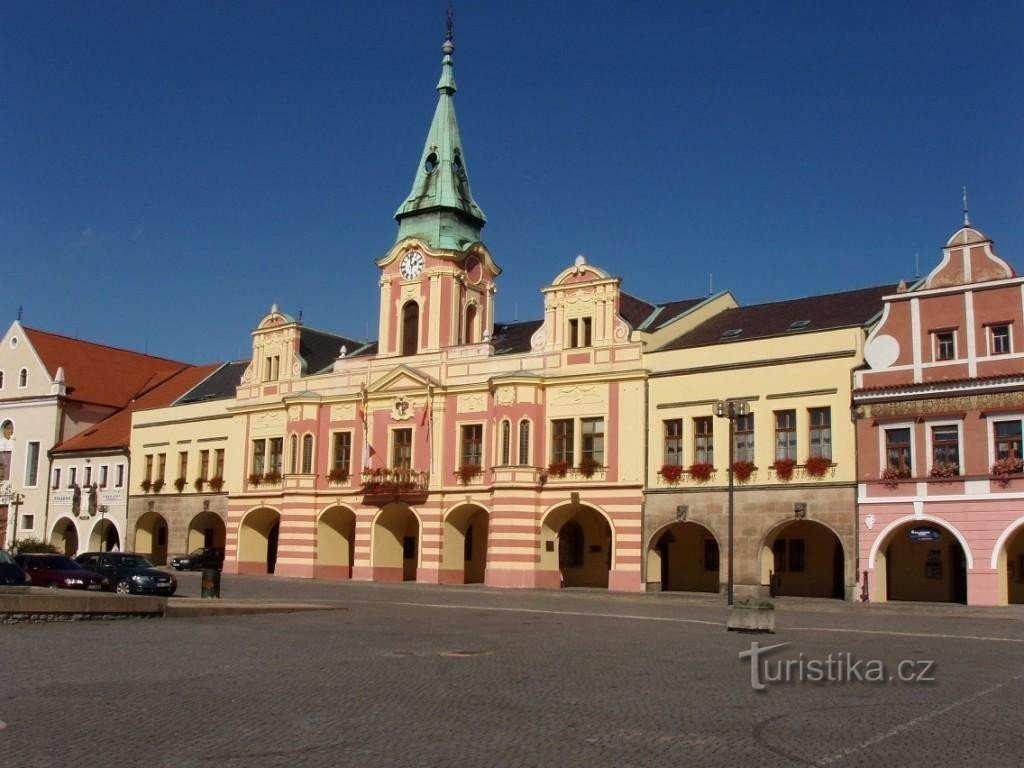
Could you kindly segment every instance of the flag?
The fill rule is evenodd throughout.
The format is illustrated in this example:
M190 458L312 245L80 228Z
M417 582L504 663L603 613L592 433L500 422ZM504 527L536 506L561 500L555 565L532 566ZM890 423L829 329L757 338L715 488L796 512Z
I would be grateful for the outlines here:
M425 404L423 409L423 413L421 418L420 425L422 427L426 425L427 423L429 411L429 404Z

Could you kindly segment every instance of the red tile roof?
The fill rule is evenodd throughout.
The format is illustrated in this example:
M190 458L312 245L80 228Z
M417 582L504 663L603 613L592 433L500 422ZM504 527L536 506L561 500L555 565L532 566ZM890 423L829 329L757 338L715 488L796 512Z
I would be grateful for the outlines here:
M202 366L190 366L161 381L142 393L125 407L84 432L65 441L52 449L54 454L121 448L127 448L130 442L131 426L131 415L136 410L166 406L172 403L220 368L220 363Z
M190 366L185 363L106 346L30 328L23 328L51 377L55 376L59 367L64 369L68 399L78 401L115 407L124 407L134 396Z

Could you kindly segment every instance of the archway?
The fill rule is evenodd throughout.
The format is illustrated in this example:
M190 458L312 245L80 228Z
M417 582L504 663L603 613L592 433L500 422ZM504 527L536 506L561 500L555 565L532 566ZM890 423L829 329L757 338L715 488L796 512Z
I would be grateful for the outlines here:
M1024 525L1010 535L1005 544L1002 558L1005 565L1000 571L1005 572L1006 584L1006 599L1009 604L1024 603Z
M156 512L147 512L141 516L136 524L134 544L134 551L150 560L154 565L164 565L167 561L167 547L168 527L165 518Z
M673 523L655 534L648 550L648 580L660 579L662 591L684 591L716 593L720 591L720 551L716 537L710 529L699 523L690 521Z
M89 539L89 549L92 551L114 551L120 549L120 537L116 527L109 519L102 519L95 524Z
M315 575L320 578L350 578L354 558L355 536L355 513L348 508L336 506L328 509L321 515L317 523Z
M264 507L253 510L246 515L241 522L239 528L237 561L240 573L274 573L276 565L280 516L276 510Z
M65 517L58 520L54 526L53 531L51 535L50 542L57 550L65 555L72 557L78 553L79 541L77 527L71 519Z
M594 508L581 504L567 504L553 510L546 515L542 524L542 539L544 543L541 555L541 568L558 569L563 587L600 587L607 588L614 555L614 535L608 520Z
M446 579L458 582L458 578L453 578L457 574L463 583L483 583L485 579L489 517L486 510L473 504L466 504L450 511L445 519L443 530L442 570L447 574Z
M205 511L195 516L189 524L186 542L186 548L189 553L202 547L224 548L226 539L226 526L221 516L213 512Z
M772 586L772 594L782 596L822 597L845 599L845 555L841 541L834 531L822 523L810 520L793 520L776 528L765 538L761 555L761 583Z
M967 561L963 546L951 529L935 521L913 520L900 525L890 532L878 547L874 565L877 576L884 574L884 581L876 577L874 599L878 601L893 600L966 603L967 594Z
M385 506L378 515L373 525L372 562L375 579L389 581L416 581L419 562L419 540L420 528L418 519L411 509L404 503L396 502Z

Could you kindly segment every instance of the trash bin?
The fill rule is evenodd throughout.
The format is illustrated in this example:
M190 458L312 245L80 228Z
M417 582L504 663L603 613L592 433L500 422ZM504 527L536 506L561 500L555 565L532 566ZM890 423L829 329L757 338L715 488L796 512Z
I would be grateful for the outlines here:
M212 568L204 568L202 572L201 593L201 598L220 598L220 593L221 573L218 569Z

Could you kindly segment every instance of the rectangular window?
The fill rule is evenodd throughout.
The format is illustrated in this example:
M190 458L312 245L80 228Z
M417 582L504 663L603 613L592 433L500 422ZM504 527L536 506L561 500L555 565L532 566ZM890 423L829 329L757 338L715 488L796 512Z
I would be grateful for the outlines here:
M303 438L302 453L302 474L312 474L313 469L313 460L314 440L312 435L305 435Z
M223 479L225 468L225 449L216 449L215 451L214 476Z
M663 421L663 464L674 466L682 466L683 461L682 446L682 419L671 419Z
M124 486L124 482L125 468L124 464L119 464L116 466L115 479L115 487L119 488Z
M74 487L77 483L77 467L70 467L68 474L68 488Z
M552 421L552 461L557 463L562 462L572 465L574 464L574 423L572 419L560 419Z
M824 458L831 460L832 456L831 425L831 408L812 408L808 410L809 420L809 456Z
M990 326L990 338L991 354L1007 354L1011 352L1010 335L1010 327L1006 324Z
M332 468L336 470L350 471L352 452L352 436L351 432L340 432L333 435L333 463Z
M592 344L592 318L586 317L582 319L582 347L590 347Z
M955 467L959 467L958 428L954 425L932 426L932 465L933 469L943 465Z
M577 348L579 345L579 320L575 318L569 320L569 348Z
M936 360L951 360L955 358L955 331L941 331L935 333L935 346Z
M179 454L179 461L178 478L187 478L188 460L188 451L181 451Z
M107 488L108 484L108 472L109 468L108 465L100 465L99 484L99 488Z
M411 468L412 463L411 459L412 455L412 429L406 428L393 430L392 468L398 469L401 468L407 469Z
M251 470L252 474L262 475L266 470L266 441L262 439L252 441L252 457Z
M472 425L463 425L461 428L461 443L460 466L471 465L478 467L482 465L482 425L478 424Z
M886 468L895 469L903 478L912 476L911 455L911 433L910 428L885 429L886 453Z
M573 318L569 320L569 348L575 348L588 347L592 345L592 318L588 317L582 318Z
M694 463L714 465L713 446L713 417L699 417L694 419L693 423L694 427Z
M995 453L996 459L1013 458L1022 458L1021 448L1022 432L1022 422L1018 420L994 422Z
M26 461L26 472L25 485L28 487L35 487L38 483L38 475L40 448L40 442L27 442Z
M10 451L0 451L0 483L10 479L11 458L12 452Z
M92 485L92 467L89 465L87 465L84 470L84 480L83 485L87 487Z
M54 468L53 473L52 489L60 489L61 469L59 468Z
M595 461L599 466L604 466L605 425L603 417L581 419L582 459Z
M199 455L200 461L199 474L199 478L205 480L209 479L209 450L201 450Z
M506 420L501 422L500 447L500 464L505 467L511 463L511 423Z
M157 459L157 475L156 479L160 481L166 481L166 453L159 453Z
M21 525L23 529L28 530L34 530L34 514L27 514L23 513L20 515L21 521Z
M736 417L734 429L734 462L754 462L754 414L747 414Z
M283 462L283 438L278 437L269 439L269 472L275 472L279 474L282 472Z
M530 465L530 423L525 419L520 422L519 429L519 465Z
M776 430L775 441L775 460L791 459L795 462L797 458L797 447L796 414L795 410L775 411L775 426Z

